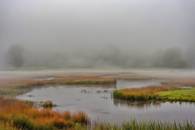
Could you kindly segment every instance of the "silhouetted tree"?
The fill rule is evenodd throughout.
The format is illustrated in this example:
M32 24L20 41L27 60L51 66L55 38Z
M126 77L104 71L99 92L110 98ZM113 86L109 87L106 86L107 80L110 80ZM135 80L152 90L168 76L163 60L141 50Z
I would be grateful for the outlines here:
M7 52L7 59L9 64L14 67L18 67L16 68L23 66L24 62L24 58L23 54L24 50L22 46L18 44L16 44L11 46L10 46Z

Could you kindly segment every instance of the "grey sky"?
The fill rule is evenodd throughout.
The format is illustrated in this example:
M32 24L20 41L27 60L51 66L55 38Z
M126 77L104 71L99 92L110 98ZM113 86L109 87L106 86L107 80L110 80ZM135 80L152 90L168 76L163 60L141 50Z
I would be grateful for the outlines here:
M62 50L78 49L82 50L87 48L92 49L99 49L107 47L111 45L115 46L124 50L136 50L155 51L160 48L181 47L185 48L187 46L194 43L195 23L195 0L0 0L0 20L1 18L0 27L0 46L1 50L5 47L11 44L25 44L28 48L37 50L37 49L41 50L45 49L50 50Z
M4 4L4 14L0 15L3 17L5 23L3 32L5 36L4 40L8 42L25 42L25 44L31 44L29 43L38 44L43 43L59 45L64 44L82 44L86 45L95 44L107 44L134 45L143 44L142 46L148 45L157 46L167 44L167 45L184 44L189 41L183 41L186 34L192 31L189 26L193 19L190 12L195 10L191 7L194 1L195 0L190 0L186 1L182 0L130 0L132 1L124 0L65 0L67 1L59 0L5 0L1 0ZM193 10L188 9L190 6Z

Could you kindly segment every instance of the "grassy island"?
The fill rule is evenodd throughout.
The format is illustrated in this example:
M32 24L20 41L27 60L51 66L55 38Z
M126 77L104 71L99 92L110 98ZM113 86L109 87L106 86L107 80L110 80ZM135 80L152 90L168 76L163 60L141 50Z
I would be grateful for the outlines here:
M137 88L123 89L119 90L115 90L113 94L114 98L122 99L132 101L150 101L154 100L171 101L191 102L195 102L195 88L183 88L173 87L162 86L158 87L151 87Z

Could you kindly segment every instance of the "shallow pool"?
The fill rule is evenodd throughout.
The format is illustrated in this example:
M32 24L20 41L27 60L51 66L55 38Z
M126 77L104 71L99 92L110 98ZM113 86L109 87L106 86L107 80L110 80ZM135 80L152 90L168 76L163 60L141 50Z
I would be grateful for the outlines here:
M170 122L174 121L179 122L187 121L195 122L195 104L187 103L175 103L163 102L165 103L159 102L152 103L146 102L129 102L118 100L114 100L112 97L112 93L114 89L121 88L125 85L128 87L143 87L145 86L159 84L159 81L133 81L135 82L129 81L121 81L116 84L118 85L108 86L99 86L101 85L96 86L92 85L88 86L77 85L51 86L41 88L37 89L37 88L25 94L21 95L17 97L18 99L27 100L38 102L41 101L50 100L58 106L53 109L59 111L82 111L87 113L92 121L98 122L102 122L121 123L125 121L128 121L132 119L143 120L150 120Z

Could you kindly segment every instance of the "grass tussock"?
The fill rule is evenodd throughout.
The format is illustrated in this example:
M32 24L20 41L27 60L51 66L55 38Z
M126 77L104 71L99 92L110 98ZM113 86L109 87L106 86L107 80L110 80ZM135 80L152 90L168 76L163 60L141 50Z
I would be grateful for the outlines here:
M160 86L158 87L153 87L135 88L127 89L115 90L113 94L115 98L127 100L132 101L150 101L154 100L169 101L180 101L195 102L195 88L181 88L165 86Z
M48 101L44 101L40 103L40 107L41 106L44 108L49 108L47 109L51 108L50 109L56 106L57 105L53 104L53 102L49 100Z

